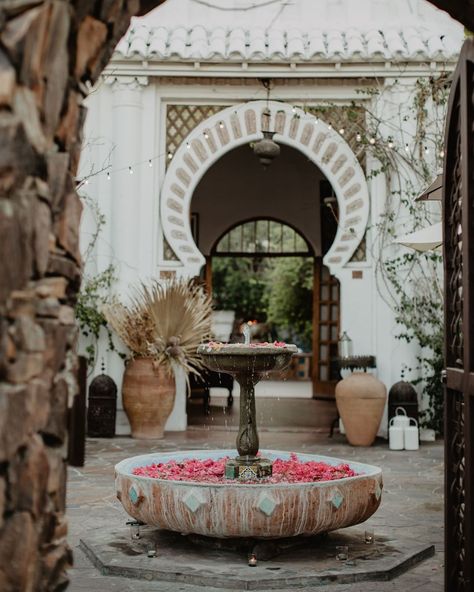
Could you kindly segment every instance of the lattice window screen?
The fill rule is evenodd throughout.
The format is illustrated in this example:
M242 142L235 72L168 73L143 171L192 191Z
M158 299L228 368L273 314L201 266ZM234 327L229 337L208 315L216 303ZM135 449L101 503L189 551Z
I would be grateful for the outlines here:
M211 116L227 107L223 105L183 105L171 104L167 106L166 121L166 152L173 154L188 135L197 125Z
M365 234L360 243L350 260L350 262L363 262L367 261L367 243L366 236Z
M366 146L357 141L357 134L366 135L366 130L365 111L360 107L344 106L336 107L333 106L329 107L307 107L306 111L331 125L336 132L342 129L344 130L343 138L350 146L364 170L365 164Z

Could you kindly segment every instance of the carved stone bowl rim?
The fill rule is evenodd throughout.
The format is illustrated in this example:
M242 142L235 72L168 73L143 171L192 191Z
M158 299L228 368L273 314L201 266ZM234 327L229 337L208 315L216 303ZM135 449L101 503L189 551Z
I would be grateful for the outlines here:
M274 489L301 489L307 487L333 487L337 485L368 478L376 478L382 475L382 468L372 465L328 456L296 452L299 460L323 462L334 465L345 463L359 475L327 481L287 483L257 483L259 484L233 482L219 483L213 483L193 481L182 481L135 475L131 472L136 467L149 465L153 463L194 459L220 458L224 456L234 457L237 452L233 449L221 449L205 450L201 449L175 452L162 452L136 456L127 458L115 465L115 474L132 478L140 482L148 483L152 482L176 486L213 488L221 488L238 487L239 490L247 488L263 491L267 488ZM287 451L267 450L260 450L261 457L274 461L278 458L289 459L291 453Z
M197 353L203 356L224 356L237 355L250 357L256 355L274 355L283 354L285 355L298 353L298 349L296 345L292 344L287 344L283 347L271 346L261 346L255 345L251 346L247 346L243 344L224 344L222 348L217 348L213 349L209 348L207 344L202 344L197 348Z

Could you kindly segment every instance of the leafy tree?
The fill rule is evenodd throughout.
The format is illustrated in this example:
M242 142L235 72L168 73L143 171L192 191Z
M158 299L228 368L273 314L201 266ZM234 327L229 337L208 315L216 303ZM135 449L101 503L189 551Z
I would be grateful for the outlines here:
M237 318L250 319L256 319L262 322L267 319L267 309L266 282L263 271L265 265L264 261L259 261L251 257L214 257L212 263L214 308L224 310L235 310Z
M268 320L274 324L280 330L288 332L288 337L305 350L310 352L312 345L312 299L313 277L313 262L312 258L292 257L286 257L272 260L266 272L266 280L268 304L267 312Z

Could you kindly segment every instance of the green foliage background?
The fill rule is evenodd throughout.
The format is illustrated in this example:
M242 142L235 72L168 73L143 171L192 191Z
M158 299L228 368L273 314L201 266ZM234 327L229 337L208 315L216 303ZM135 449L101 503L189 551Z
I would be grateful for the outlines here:
M212 264L214 305L216 309L235 310L237 318L247 319L256 319L260 322L271 322L278 337L291 340L306 351L311 351L312 321L312 298L313 258L293 257L276 258L228 257L214 257Z

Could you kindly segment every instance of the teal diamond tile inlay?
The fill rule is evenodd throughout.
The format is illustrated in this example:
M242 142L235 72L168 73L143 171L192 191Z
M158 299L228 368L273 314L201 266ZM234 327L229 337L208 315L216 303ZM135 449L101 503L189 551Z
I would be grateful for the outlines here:
M139 498L139 495L135 488L132 486L129 490L129 495L130 501L134 504L136 504Z
M278 503L272 496L266 493L262 493L259 498L257 503L257 507L265 514L269 517L273 513Z
M377 500L379 500L382 494L382 489L378 481L376 481L375 490L374 489L374 494Z
M255 480L259 477L255 471L252 467L248 466L239 471L239 478L243 480Z
M204 500L202 495L197 489L193 489L184 496L183 501L190 511L194 513L203 505L205 504L205 500Z
M333 506L337 509L339 509L344 499L343 495L337 490L333 493L331 500L330 500Z

